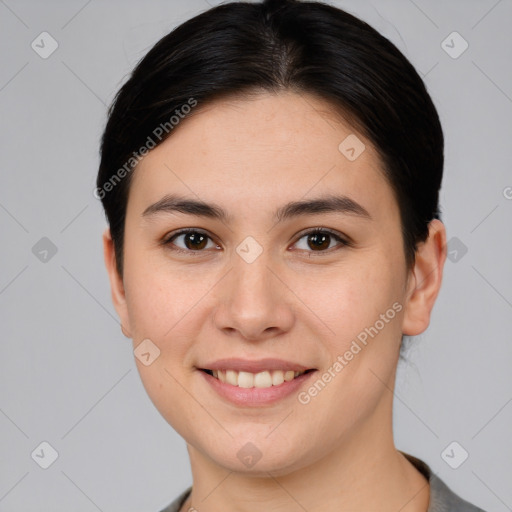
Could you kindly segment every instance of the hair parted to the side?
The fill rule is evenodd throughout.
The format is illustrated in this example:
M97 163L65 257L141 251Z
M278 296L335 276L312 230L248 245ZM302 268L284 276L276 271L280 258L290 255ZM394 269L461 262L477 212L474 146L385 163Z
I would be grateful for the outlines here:
M387 39L366 23L341 9L319 2L292 0L266 0L261 3L231 2L210 9L184 22L158 41L137 65L128 80L117 93L108 113L108 119L101 143L101 153L96 192L101 199L112 234L118 272L123 277L123 247L125 219L131 181L140 157L139 149L148 147L148 136L153 142L151 149L173 134L171 117L183 119L194 114L194 109L186 106L198 105L198 109L214 100L265 91L276 93L285 90L314 95L328 101L336 112L356 130L371 141L381 157L383 171L393 190L400 209L405 256L408 268L413 264L417 244L427 239L429 221L440 216L438 201L443 172L444 140L438 114L421 78L406 57Z

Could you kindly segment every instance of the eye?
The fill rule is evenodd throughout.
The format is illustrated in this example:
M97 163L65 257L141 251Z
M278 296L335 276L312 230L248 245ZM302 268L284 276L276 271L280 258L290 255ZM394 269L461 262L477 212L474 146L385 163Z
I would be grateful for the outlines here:
M176 251L186 253L192 254L195 252L202 252L204 248L209 248L213 247L220 248L218 244L215 244L209 235L197 229L187 228L189 229L184 229L163 240L163 244ZM183 244L181 247L174 242L181 237L183 238ZM208 247L208 240L212 241L210 247Z
M351 245L351 243L335 232L325 228L316 228L303 234L295 245L297 245L302 239L306 239L305 246L299 248L300 250L304 250L311 252L328 252L327 249L330 249L330 246L333 239L337 241L341 247ZM308 251L308 248L313 250Z
M185 228L173 234L162 241L163 245L168 247L172 250L193 255L204 251L204 249L213 248L220 249L219 245L213 242L212 238L206 233L200 230L192 228ZM306 247L299 247L299 250L305 250L308 252L330 252L332 239L338 242L338 248L346 246L351 246L351 242L345 239L339 234L326 228L315 228L304 233L294 245L296 246L302 239L306 239ZM182 245L177 244L176 240L182 238ZM207 244L210 240L210 245Z

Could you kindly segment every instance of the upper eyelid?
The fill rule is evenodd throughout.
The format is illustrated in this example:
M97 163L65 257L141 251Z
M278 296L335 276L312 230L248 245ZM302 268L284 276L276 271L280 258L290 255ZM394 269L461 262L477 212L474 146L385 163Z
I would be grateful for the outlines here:
M183 229L176 231L178 232L173 232L172 234L164 236L165 237L161 240L164 244L168 243L173 239L179 236L193 232L194 233L198 233L207 236L210 240L215 241L215 238L212 236L206 231L200 228L183 228Z

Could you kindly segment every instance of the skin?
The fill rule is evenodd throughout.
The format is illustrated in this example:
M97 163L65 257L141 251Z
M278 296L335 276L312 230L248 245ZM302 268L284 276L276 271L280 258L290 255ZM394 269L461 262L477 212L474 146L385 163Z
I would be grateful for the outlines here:
M143 158L135 172L129 196L125 229L124 274L122 280L115 267L114 249L108 228L104 234L104 252L114 303L126 335L133 338L134 348L148 337L161 351L149 367L136 360L144 387L160 413L187 442L193 477L193 492L181 510L215 511L321 511L427 511L429 498L429 483L394 446L392 427L392 398L402 333L414 336L426 330L441 285L447 235L441 221L431 221L428 241L419 245L413 268L406 267L398 205L381 169L379 157L369 141L333 113L329 104L312 96L283 91L276 95L264 92L250 99L222 100L201 108L175 128L173 135ZM323 374L361 333L397 302L404 307L308 404L300 404L296 394L263 407L236 406L220 398L196 368L208 361L235 356L250 359L275 357L300 363ZM333 192L344 194L363 206L372 218L346 213L322 213L289 219L277 224L272 216L275 209L290 201L315 198ZM143 217L144 210L170 192L219 204L233 217L227 222L181 213L165 213ZM211 238L195 255L181 254L159 243L182 227L204 230ZM352 240L352 246L341 245L334 237L318 250L302 232L319 227L333 230ZM367 147L355 161L349 161L337 148L349 134L355 134ZM264 250L252 264L240 257L235 248L248 236L252 236ZM263 456L251 469L239 461L237 452L250 441ZM173 240L176 247L193 252L184 235Z

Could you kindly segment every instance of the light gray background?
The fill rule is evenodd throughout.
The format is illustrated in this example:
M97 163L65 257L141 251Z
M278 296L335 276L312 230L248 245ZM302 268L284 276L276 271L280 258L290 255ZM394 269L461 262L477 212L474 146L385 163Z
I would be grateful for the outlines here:
M0 389L0 511L158 511L192 482L185 444L154 408L140 382L129 340L122 335L112 303L102 256L101 234L106 225L100 203L93 196L100 138L108 105L132 68L152 45L175 26L210 6L205 0L169 1L28 1L0 0L0 128L1 156L0 221L2 248L0 255L1 364ZM465 255L457 247L457 261L447 261L443 285L428 332L414 340L407 365L400 365L395 398L395 437L398 448L421 457L458 494L492 512L512 511L512 369L512 232L512 101L512 0L451 1L389 0L376 2L348 1L329 2L364 18L397 45L420 71L439 111L446 137L446 166L441 202L449 239L456 237L468 248ZM48 59L42 59L30 46L43 30L49 32L60 46ZM60 454L48 470L39 467L30 455L45 440ZM441 42L455 30L469 43L469 48L455 60L444 51ZM451 469L440 454L454 440L470 454L458 469ZM58 252L44 263L31 250L42 237L49 237Z

